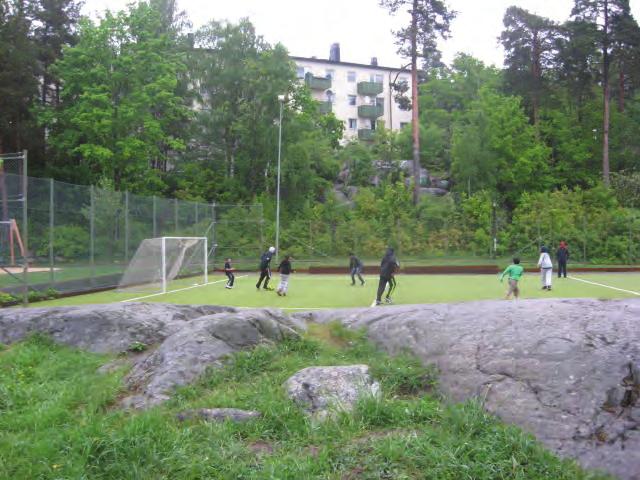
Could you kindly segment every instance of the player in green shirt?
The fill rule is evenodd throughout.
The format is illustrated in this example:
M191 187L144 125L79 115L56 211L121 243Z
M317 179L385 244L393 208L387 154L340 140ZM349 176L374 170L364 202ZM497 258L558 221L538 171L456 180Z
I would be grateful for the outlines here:
M504 277L508 275L509 288L506 295L505 299L510 299L512 294L513 294L516 299L519 297L519 290L518 283L522 276L524 272L524 268L520 264L520 259L516 257L513 260L513 264L507 267L500 277L501 284L503 281Z

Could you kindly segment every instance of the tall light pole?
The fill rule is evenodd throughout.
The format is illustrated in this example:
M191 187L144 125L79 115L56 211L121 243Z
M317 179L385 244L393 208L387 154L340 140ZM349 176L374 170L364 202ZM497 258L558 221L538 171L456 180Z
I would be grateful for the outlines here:
M278 148L277 173L277 181L276 204L276 235L275 239L276 257L276 263L278 262L279 256L279 239L280 217L280 187L281 165L282 130L282 126L283 108L285 100L285 95L278 95L278 100L280 105L279 114L279 125Z

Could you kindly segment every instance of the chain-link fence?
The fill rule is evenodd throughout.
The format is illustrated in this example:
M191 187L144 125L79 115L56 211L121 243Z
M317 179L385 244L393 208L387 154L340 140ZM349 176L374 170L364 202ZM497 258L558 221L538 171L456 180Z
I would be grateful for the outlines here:
M66 183L49 179L22 176L22 170L13 169L14 173L3 171L0 177L0 208L3 224L0 247L0 290L15 294L22 293L25 285L32 292L53 289L61 293L103 289L116 286L139 245L144 239L165 236L207 236L209 245L209 270L220 267L223 257L232 256L237 266L245 263L252 266L263 249L263 205L222 205L146 196ZM9 236L9 224L17 226L18 235ZM23 241L24 250L18 245L17 238Z

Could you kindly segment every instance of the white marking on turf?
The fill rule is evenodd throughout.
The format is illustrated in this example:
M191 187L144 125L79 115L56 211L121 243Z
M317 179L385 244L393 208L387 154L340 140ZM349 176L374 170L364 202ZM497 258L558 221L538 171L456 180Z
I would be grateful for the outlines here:
M371 307L375 307L376 305L376 300L375 298L370 306Z
M148 295L134 298L120 301L119 303L125 303L139 300L173 293L180 292L192 289L210 285L216 284L227 281L227 279L222 279L215 281L196 285L179 289L153 294ZM241 278L246 277L249 275L243 275L235 278Z
M619 288L607 285L578 278L571 276L567 276L567 278L581 282L610 289L626 293L629 293L638 296L640 296L640 292L629 290Z

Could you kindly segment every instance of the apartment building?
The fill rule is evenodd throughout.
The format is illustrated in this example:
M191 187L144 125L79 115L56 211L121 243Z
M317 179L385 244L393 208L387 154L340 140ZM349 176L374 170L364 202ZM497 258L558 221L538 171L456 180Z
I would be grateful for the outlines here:
M345 133L344 137L346 141L356 138L367 141L372 139L377 126L382 125L393 130L399 130L411 121L411 111L401 109L395 99L394 84L406 83L409 88L408 95L410 95L411 81L410 72L394 68L379 66L376 58L372 58L369 65L341 61L339 44L332 44L329 59L298 57L291 57L296 64L298 78L310 88L315 99L321 102L321 110L325 112L333 112L337 118L345 123Z

